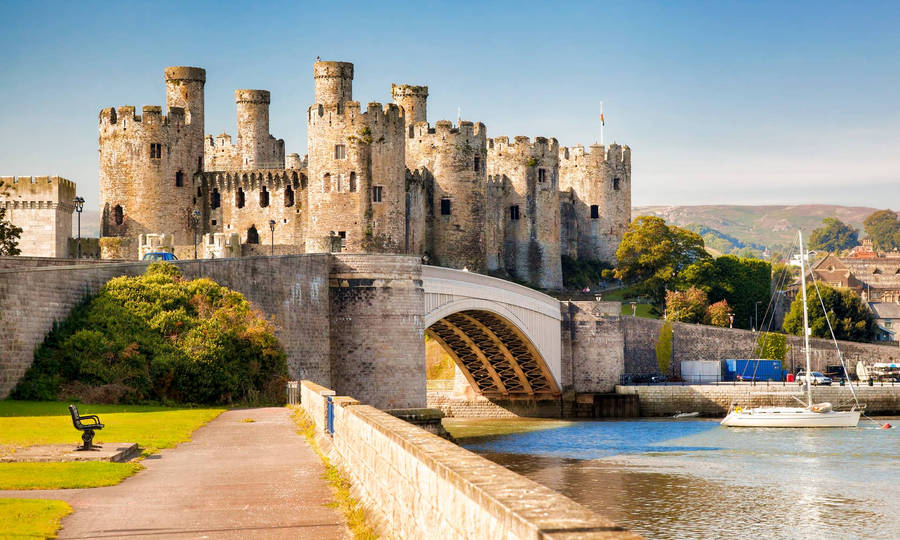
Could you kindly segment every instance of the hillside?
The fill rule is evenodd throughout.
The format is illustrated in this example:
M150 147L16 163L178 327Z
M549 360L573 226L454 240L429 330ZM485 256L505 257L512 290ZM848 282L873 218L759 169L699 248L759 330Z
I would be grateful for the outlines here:
M85 209L82 213L81 218L81 231L82 237L86 238L99 237L100 233L100 212L95 210L89 210ZM74 238L77 234L77 230L78 223L77 218L77 214L73 212L72 225L72 235Z
M664 218L668 223L689 228L702 235L711 247L723 253L744 251L758 253L764 248L776 251L788 249L794 242L798 228L803 230L805 235L820 226L824 217L835 217L860 230L860 236L864 236L862 222L869 215L879 209L866 207L853 207L833 205L759 206L724 205L704 205L700 206L646 206L633 208L631 216L652 215Z

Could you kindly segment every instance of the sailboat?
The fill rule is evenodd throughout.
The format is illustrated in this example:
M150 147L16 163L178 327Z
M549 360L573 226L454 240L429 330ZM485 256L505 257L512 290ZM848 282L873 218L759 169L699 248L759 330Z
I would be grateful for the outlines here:
M807 379L805 383L806 389L806 407L772 407L746 408L736 407L722 420L721 425L728 427L775 427L798 428L835 427L857 427L861 413L855 405L850 411L834 411L830 402L813 404L811 380ZM803 311L806 369L804 373L808 374L812 373L810 362L808 313L805 275L806 271L804 263L808 261L808 252L803 249L802 232L798 236L800 244L800 261Z

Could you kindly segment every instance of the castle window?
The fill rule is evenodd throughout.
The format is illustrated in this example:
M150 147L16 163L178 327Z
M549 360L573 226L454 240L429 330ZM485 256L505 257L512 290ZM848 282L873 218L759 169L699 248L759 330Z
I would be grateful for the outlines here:
M410 139L414 138L414 126L412 125L409 126L409 131L408 136Z
M220 194L216 188L214 188L211 197L211 208L214 209L219 208L221 204L221 199Z
M269 204L269 193L264 185L259 196L260 202L260 207L267 207Z
M517 205L513 205L511 206L510 207L510 219L513 220L519 220L520 216L519 211L519 206Z
M382 186L372 186L372 202L382 202L382 198L383 190Z
M475 155L474 160L474 171L479 173L480 169L480 157Z
M451 199L447 198L442 198L440 202L441 215L451 215Z
M213 219L212 221L211 219L211 224L212 226L216 226L217 224L217 220Z
M335 159L346 159L346 149L345 145L335 145Z
M590 208L590 215L591 219L598 219L599 217L599 206L597 205L591 205Z
M544 183L546 180L547 173L546 169L542 168L538 168L538 181L542 183Z
M338 192L342 192L344 187L344 173L340 173L337 178L336 191Z
M124 214L123 209L121 205L116 205L114 208L114 220L116 225L122 225L124 221Z
M150 158L161 158L162 152L162 147L161 143L150 143Z
M292 188L288 185L285 189L284 202L284 207L290 207L294 205L294 192Z
M326 192L330 192L331 190L331 177L330 173L325 173L323 177L323 191Z
M176 187L183 187L184 181L184 173L180 170L176 172L175 179L175 183ZM201 195L198 187L198 196L202 196Z
M613 189L618 191L620 188L620 179L618 178L614 178L613 181Z
M245 204L245 196L244 192L242 188L238 188L235 197L235 204L237 208L243 208Z
M346 249L346 231L338 231L338 236L340 237L341 241L341 248L342 250Z
M259 244L259 234L254 224L248 229L247 234L247 244Z
M356 176L355 172L351 172L349 178L349 191L352 192L356 192L357 190L356 180Z

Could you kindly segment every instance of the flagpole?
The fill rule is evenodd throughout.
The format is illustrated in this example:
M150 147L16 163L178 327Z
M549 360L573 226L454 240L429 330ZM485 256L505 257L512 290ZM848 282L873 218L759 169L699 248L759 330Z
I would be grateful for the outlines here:
M604 128L605 122L603 116L603 103L601 100L600 105L601 124L600 129L600 144L604 146Z

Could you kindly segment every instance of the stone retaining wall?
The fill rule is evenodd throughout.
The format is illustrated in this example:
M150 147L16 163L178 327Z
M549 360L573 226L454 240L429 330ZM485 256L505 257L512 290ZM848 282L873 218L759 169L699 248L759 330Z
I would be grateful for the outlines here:
M669 416L679 412L699 412L705 416L724 416L733 404L745 407L776 406L795 406L799 404L793 397L803 400L805 395L798 384L790 383L772 385L742 383L735 385L698 385L672 386L652 385L616 386L616 392L622 394L635 394L639 396L641 416ZM866 404L866 414L900 414L900 386L876 386L853 386L860 402ZM819 386L812 389L815 402L830 402L835 406L852 404L852 396L849 388L835 385L829 387Z
M354 492L373 513L379 533L388 538L435 538L558 539L640 538L567 497L434 435L372 407L338 397L334 409L334 435L330 439L330 455L350 477ZM302 406L314 419L321 416L327 389L302 380Z

